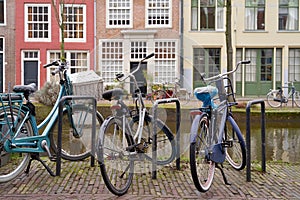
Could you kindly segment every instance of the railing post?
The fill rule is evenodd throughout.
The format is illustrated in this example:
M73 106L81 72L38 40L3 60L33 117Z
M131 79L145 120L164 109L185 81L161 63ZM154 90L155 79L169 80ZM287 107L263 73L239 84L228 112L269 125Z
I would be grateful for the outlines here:
M262 165L262 171L265 172L266 172L266 161L265 142L265 105L264 100L254 100L248 102L246 108L246 146L247 150L246 161L246 171L247 169L246 176L247 182L250 182L251 180L251 136L250 115L250 109L253 104L261 104L261 141Z
M61 170L61 161L62 135L62 126L63 110L65 101L83 99L88 99L92 100L93 107L92 120L92 128L91 147L91 165L93 168L95 161L95 156L94 158L95 152L95 148L94 141L95 143L96 123L96 110L97 102L95 98L94 97L86 96L65 96L61 98L59 102L58 117L58 131L57 146L57 150L56 169L56 176L60 176Z
M181 116L180 109L180 103L178 99L179 98L169 98L165 99L160 99L155 101L153 107L153 136L152 155L152 179L156 179L157 175L157 128L157 109L159 104L166 103L171 103L175 102L176 104L176 151L176 169L179 170L180 170L180 120Z

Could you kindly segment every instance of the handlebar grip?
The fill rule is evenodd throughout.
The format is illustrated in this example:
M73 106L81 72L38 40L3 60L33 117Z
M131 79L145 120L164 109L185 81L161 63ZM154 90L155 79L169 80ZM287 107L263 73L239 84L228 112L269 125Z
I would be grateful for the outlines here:
M45 68L52 66L59 66L59 63L57 59L56 61L54 61L51 63L43 65L44 69Z
M154 56L155 54L156 53L152 53L150 54L144 58L145 60L150 58Z
M242 61L241 64L250 64L251 62L251 60L244 60L246 61Z
M117 75L116 73L116 78L119 79L125 76L124 75L123 73L118 73Z

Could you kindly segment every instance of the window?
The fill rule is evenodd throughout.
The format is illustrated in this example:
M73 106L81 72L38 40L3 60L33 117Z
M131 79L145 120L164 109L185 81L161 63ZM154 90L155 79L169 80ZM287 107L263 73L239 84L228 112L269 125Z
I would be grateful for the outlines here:
M279 0L279 20L278 18L279 24L279 30L283 30L292 31L298 30L299 12L299 1L297 0Z
M81 5L67 4L64 8L63 15L65 26L64 33L64 37L66 42L85 42L86 40L86 7L85 5Z
M210 77L216 75L220 73L220 69L221 63L220 64L221 57L220 52L221 54L221 49L219 48L209 48L205 49L201 48L194 48L193 53L193 58L194 70L193 75L194 87L197 87L202 84L202 80L200 75L201 73L205 73L206 77Z
M299 81L300 79L300 49L289 49L289 76L288 80L291 81Z
M265 30L265 0L246 0L245 17L245 30L252 31L261 30Z
M115 27L122 28L131 28L132 26L132 0L107 0L106 9L106 17L107 21L106 26L109 28L117 28Z
M25 6L25 40L28 41L50 41L51 31L51 18L50 5L34 4L28 4L26 5Z
M101 72L103 78L105 82L110 83L114 83L116 73L124 72L123 68L124 64L124 51L123 42L121 41L104 41L101 43L100 56L100 65L102 68Z
M85 71L87 71L89 68L89 53L86 51L65 51L65 58L69 65L69 71L71 74L74 73ZM49 63L52 62L61 58L61 53L58 51L50 51L49 53L49 57L48 61ZM49 70L52 71L56 69L56 67L50 67ZM52 79L52 77L49 78Z
M172 18L171 9L172 7L171 2L173 1L169 0L147 0L146 3L146 9L147 7L146 14L146 27L171 27L172 23Z
M147 51L147 42L143 41L135 41L131 42L131 59L142 59L146 57Z
M191 0L191 30L196 30L194 31L203 30L223 30L226 28L224 27L225 21L225 1L223 0Z
M0 25L3 24L5 24L6 12L5 0L0 0Z

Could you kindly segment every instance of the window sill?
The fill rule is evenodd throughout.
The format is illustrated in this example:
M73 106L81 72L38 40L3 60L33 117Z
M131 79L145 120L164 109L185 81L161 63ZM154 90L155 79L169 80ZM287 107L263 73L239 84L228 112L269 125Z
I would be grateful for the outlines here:
M268 31L262 30L244 30L243 33L270 33Z
M285 30L278 30L277 33L300 33L300 31L298 30L294 30L296 31L292 30L291 31Z

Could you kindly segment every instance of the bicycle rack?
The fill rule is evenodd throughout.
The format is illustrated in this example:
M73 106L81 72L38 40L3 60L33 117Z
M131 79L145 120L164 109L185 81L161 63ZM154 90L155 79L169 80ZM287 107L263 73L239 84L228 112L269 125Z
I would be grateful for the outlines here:
M157 137L156 133L157 127L157 108L159 104L172 103L176 102L176 145L177 143L176 150L176 169L179 170L180 170L180 119L181 115L180 110L180 103L178 99L179 98L168 98L166 99L160 99L155 101L153 107L153 121L154 119L153 126L153 136L152 155L153 156L152 163L152 179L156 179L157 175Z
M63 110L64 102L68 100L85 100L89 99L92 100L93 107L92 122L92 135L91 142L92 146L91 153L91 162L90 164L93 168L95 164L95 157L94 159L95 151L95 145L93 145L95 140L96 126L96 113L97 103L95 98L94 97L86 96L64 96L59 102L59 113L58 120L59 118L58 125L58 130L57 149L56 169L56 176L60 176L61 170L61 153L62 143L61 139L62 131L62 126Z
M264 100L254 100L248 102L246 108L246 142L247 154L246 158L247 158L246 162L246 166L247 170L246 175L247 182L250 182L251 180L251 143L250 138L251 134L250 127L250 109L253 104L261 104L261 136L262 162L261 164L263 173L264 172L266 172L266 161L265 142L265 104Z

